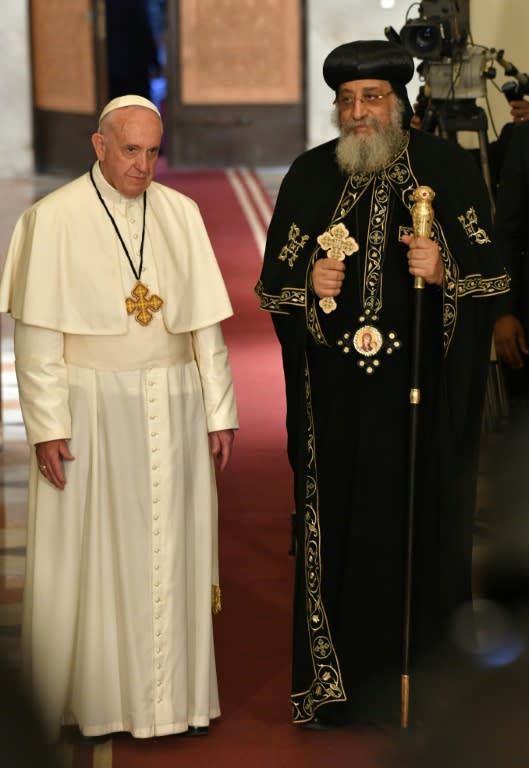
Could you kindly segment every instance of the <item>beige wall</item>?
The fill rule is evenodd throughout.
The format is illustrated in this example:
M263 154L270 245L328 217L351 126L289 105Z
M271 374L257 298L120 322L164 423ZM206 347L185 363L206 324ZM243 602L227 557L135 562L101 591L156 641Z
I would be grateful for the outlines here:
M505 59L512 62L522 73L529 73L529 4L524 0L478 0L471 0L471 29L474 42L498 50L503 49ZM494 123L498 132L504 124L510 120L509 108L504 95L495 88L493 83L489 83L487 89L488 98ZM505 75L502 67L496 63L497 75L493 82L499 87L506 81L513 78ZM491 125L489 125L489 137L493 138ZM480 105L486 108L486 102L480 102Z

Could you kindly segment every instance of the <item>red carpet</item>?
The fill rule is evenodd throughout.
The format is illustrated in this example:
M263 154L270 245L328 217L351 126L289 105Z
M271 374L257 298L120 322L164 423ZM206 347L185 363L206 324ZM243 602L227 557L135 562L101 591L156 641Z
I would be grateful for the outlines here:
M242 205L225 171L160 172L159 179L194 198L200 207L231 296L235 316L223 324L232 364L238 400L240 424L231 463L219 480L220 512L222 611L215 619L217 659L222 717L211 724L208 737L190 738L175 736L139 741L125 735L113 738L112 768L218 768L247 765L257 768L350 768L382 768L393 764L387 743L376 732L358 731L308 732L293 726L290 721L290 617L293 563L288 551L290 545L291 479L287 462L284 423L284 397L280 355L269 316L260 310L253 289L260 271L261 257ZM87 761L92 750L76 749L76 768L98 768L97 750L92 763ZM254 209L254 214L262 223L263 213ZM255 184L254 176L246 179Z

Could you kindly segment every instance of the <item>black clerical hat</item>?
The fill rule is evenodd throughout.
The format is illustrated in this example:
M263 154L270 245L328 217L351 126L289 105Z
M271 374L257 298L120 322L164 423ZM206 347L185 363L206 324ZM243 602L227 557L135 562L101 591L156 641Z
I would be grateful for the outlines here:
M362 79L372 79L385 80L397 85L404 85L410 81L413 76L414 70L413 60L404 47L396 43L382 40L363 40L343 44L335 48L326 58L323 67L323 74L325 81L335 92L342 83Z

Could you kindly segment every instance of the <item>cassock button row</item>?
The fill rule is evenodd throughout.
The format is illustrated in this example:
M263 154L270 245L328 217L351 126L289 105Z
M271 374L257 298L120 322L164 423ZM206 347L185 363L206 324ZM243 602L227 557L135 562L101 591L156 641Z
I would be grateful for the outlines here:
M155 514L154 516L153 514L153 519L156 520L158 520L160 516L159 514Z
M159 570L160 566L157 562L154 566L154 570L157 571Z
M159 503L159 498L157 497L153 499L153 503L155 504Z
M161 602L161 598L160 597L156 597L154 601L157 605L158 604Z
M159 529L155 529L153 532L155 536L158 536L160 532L159 533Z
M160 483L159 481L154 481L153 484L154 487L159 487Z

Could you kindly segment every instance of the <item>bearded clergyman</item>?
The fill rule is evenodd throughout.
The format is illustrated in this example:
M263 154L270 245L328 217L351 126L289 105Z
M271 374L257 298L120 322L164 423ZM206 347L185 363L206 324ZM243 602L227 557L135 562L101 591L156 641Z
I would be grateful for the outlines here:
M323 77L334 94L334 117L340 137L307 151L294 161L282 182L269 231L261 277L256 287L262 308L270 312L282 350L287 402L288 456L294 475L295 517L295 587L293 611L292 722L313 729L347 724L394 723L402 719L402 671L404 638L408 632L411 678L441 644L458 608L470 602L472 536L481 422L496 296L508 291L508 280L492 241L489 197L478 165L470 153L455 143L409 127L412 113L405 86L414 75L414 62L402 46L386 41L358 41L337 46L324 61ZM414 228L415 191L425 186L434 193L430 237ZM413 433L410 428L412 360L418 371L420 406ZM411 696L411 719L418 717L420 697ZM421 290L421 318L415 312L417 290ZM410 506L414 510L411 548L409 544ZM422 344L414 350L418 322Z

